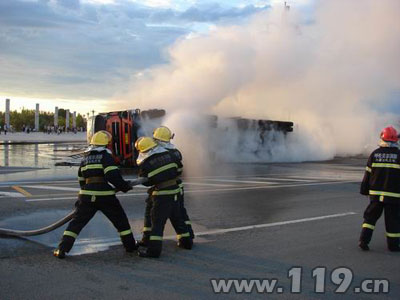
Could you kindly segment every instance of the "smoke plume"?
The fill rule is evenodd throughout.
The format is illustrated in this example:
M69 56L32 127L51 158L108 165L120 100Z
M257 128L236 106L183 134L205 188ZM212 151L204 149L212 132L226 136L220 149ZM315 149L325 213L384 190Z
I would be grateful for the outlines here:
M367 152L377 144L380 129L388 125L399 127L398 116L384 109L390 92L400 91L400 0L325 0L317 2L312 12L279 7L257 14L244 25L217 27L208 33L179 40L167 52L170 63L145 70L134 77L129 95L118 95L120 107L163 108L169 113L164 123L176 132L176 142L186 153L198 153L199 161L204 153L199 150L205 148L226 159L237 161L296 161L329 159L337 155L353 155ZM277 120L289 120L295 123L294 132L286 136L277 132L269 134L267 143L260 144L254 132L241 133L232 126L212 132L205 127L201 117L206 114Z

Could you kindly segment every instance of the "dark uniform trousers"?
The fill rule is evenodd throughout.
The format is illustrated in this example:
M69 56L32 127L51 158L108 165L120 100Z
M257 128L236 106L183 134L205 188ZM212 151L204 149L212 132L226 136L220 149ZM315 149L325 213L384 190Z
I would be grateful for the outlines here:
M151 229L149 237L147 252L148 255L154 257L159 257L162 250L162 243L164 228L167 220L169 219L177 234L178 246L187 249L191 249L193 244L192 240L189 233L186 225L182 218L180 207L178 200L178 193L169 195L154 195L154 192L148 199L151 203L150 218L151 216Z
M151 194L154 189L149 189L149 196L146 200L145 213L144 218L144 222L142 242L147 245L148 243L152 227L152 222L151 213L153 202L151 198ZM180 185L181 190L178 196L178 200L177 200L180 213L180 218L182 218L185 224L190 235L191 239L194 239L194 234L188 214L184 205L184 193L183 186ZM177 228L172 224L174 228L177 233Z
M372 235L377 221L381 216L384 210L387 242L389 248L393 248L398 247L400 240L400 203L388 203L380 202L376 198L380 198L377 196L371 196L371 202L366 209L364 213L364 220L360 237L360 241L364 242L367 244L371 241Z
M75 240L84 226L89 222L99 209L109 220L110 220L119 233L122 242L127 252L131 252L136 249L135 242L128 219L118 199L114 196L97 196L93 197L84 195L80 195L80 199L76 203L76 213L66 229L58 248L68 253L73 246Z
M180 184L181 191L179 195L178 196L178 201L180 208L180 212L181 210L182 217L186 225L189 232L191 238L194 239L195 237L191 222L186 209L184 205L184 189L183 184Z

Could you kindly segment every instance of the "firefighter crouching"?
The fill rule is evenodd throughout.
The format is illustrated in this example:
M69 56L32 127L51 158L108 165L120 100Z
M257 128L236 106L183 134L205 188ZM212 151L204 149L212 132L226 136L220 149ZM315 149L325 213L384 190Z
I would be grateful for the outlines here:
M161 253L164 228L167 220L169 218L177 234L178 246L187 249L191 249L193 244L190 235L182 217L178 201L177 201L180 193L180 189L177 182L178 170L178 166L175 159L170 152L156 143L152 137L141 137L136 141L135 146L139 153L137 161L139 168L139 177L147 177L148 181L143 184L150 187L148 201L151 201L151 209L150 213L151 219L151 230L148 234L148 241L146 251L139 251L139 256L144 257L159 257Z
M387 243L389 251L400 251L400 178L400 150L398 147L398 136L396 130L392 127L387 127L382 131L381 136L380 147L374 151L369 157L364 177L361 186L360 193L364 195L369 195L370 199L370 203L364 213L364 220L359 242L359 247L365 251L369 250L369 244L377 221L384 210L385 216L385 220Z
M159 145L168 150L175 158L177 162L178 166L178 175L181 176L183 171L182 156L181 152L171 143L171 140L174 136L168 127L162 126L154 130L153 137ZM194 234L191 222L186 209L184 205L184 186L182 181L179 177L177 181L181 191L178 197L178 200L182 216L190 234L191 238L194 239Z
M85 156L80 165L78 173L78 177L81 189L79 193L79 199L76 203L76 213L64 233L58 248L54 250L53 255L59 258L64 258L66 253L70 251L79 233L95 214L99 209L109 219L118 231L123 244L127 252L133 252L137 247L128 219L119 201L115 195L117 191L121 191L125 193L133 188L129 182L123 179L118 168L115 163L110 151L106 147L111 141L111 135L105 131L101 131L94 134L91 140L91 145L86 152ZM113 188L110 183L114 186Z

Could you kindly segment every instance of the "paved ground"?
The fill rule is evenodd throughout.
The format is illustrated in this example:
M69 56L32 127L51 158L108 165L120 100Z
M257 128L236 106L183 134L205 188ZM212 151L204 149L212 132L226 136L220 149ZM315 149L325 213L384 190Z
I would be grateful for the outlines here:
M379 222L371 245L372 251L365 253L356 248L363 213L368 201L358 193L359 183L363 174L365 159L336 159L330 162L261 165L249 164L217 166L216 171L185 179L186 189L186 205L198 234L193 251L177 249L171 228L167 229L163 253L161 259L144 259L124 253L114 230L100 212L82 232L71 256L64 260L58 260L51 256L51 251L61 236L63 228L51 233L30 239L0 239L0 299L132 299L137 298L160 299L247 298L315 298L400 299L400 254L388 252L385 244L383 220ZM4 176L0 188L0 227L23 229L39 228L60 218L72 209L78 187L74 179L60 176L52 179L28 178L31 172L26 170L23 183L16 181L14 176L11 183L7 183ZM254 289L251 294L214 294L210 280L215 278L236 279L278 279L281 289L270 295L259 294ZM146 189L139 187L130 193L120 195L120 199L130 219L135 234L139 237ZM356 293L362 281L372 278L390 280L389 294ZM341 281L339 267L351 268L353 277L351 285L344 295L334 294ZM297 266L301 268L301 294L290 294L291 282L297 282ZM326 294L314 293L316 279L326 278ZM323 270L316 267L327 267L326 276L315 275Z

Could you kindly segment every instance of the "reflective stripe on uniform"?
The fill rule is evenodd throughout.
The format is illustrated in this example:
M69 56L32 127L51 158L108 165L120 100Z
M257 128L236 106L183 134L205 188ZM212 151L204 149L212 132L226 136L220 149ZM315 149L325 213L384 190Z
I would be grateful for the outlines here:
M148 178L150 178L162 172L171 168L176 168L178 167L176 163L171 163L169 164L168 164L153 171L148 173Z
M123 236L127 235L132 234L132 232L129 228L129 230L127 230L119 232L120 237L121 236Z
M363 223L362 226L362 228L367 228L373 230L375 229L375 226L367 223Z
M174 195L180 193L181 189L179 187L178 189L170 190L153 191L152 194L153 195Z
M178 168L177 170L178 172L182 172L183 170L183 168Z
M78 175L78 181L84 181L86 179L83 177L79 177Z
M400 169L400 164L396 164L382 163L374 163L373 162L372 167L381 168L391 168Z
M162 241L163 239L163 237L161 236L150 236L149 240L158 241Z
M367 166L366 169L367 172L371 173L372 171L372 169Z
M182 238L189 237L190 237L190 234L187 232L188 233L178 234L177 237L178 240Z
M105 174L110 171L114 170L118 170L118 167L116 166L108 166L110 167L106 167L104 170L104 174Z
M369 193L371 195L385 196L392 197L400 198L400 193L394 193L390 192L378 191L370 190Z
M187 225L191 225L192 224L191 221L185 221L186 226Z
M152 228L150 227L143 227L142 232L147 232L151 231Z
M64 234L62 235L73 237L75 239L76 239L78 235L75 233L71 231L64 231Z
M91 165L87 165L81 168L81 171L85 171L89 169L103 169L103 165L101 164L89 164Z
M84 190L80 190L79 194L83 195L100 196L106 196L115 195L115 191L113 190L106 191L102 191Z
M392 238L400 238L400 233L390 233L386 232L386 236Z

